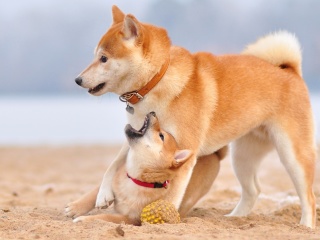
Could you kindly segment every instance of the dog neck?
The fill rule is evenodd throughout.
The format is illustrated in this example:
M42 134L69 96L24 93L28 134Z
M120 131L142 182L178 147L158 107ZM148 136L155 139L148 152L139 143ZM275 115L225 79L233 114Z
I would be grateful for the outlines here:
M154 182L154 183L143 182L137 179L130 177L128 173L127 172L127 177L130 179L136 184L140 186L146 187L149 188L163 188L167 189L169 182L169 180L167 180L163 183Z
M128 103L133 104L135 104L142 100L147 93L154 88L157 84L162 78L166 72L168 68L170 61L170 56L162 66L160 70L145 86L138 90L125 93L120 96L119 97L120 101Z

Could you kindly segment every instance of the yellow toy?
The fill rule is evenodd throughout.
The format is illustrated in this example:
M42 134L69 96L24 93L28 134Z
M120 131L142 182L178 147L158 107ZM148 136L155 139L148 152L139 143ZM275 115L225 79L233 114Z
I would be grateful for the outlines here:
M180 216L178 212L175 208L173 204L167 201L161 199L156 201L155 201L143 208L140 218L141 219L141 223L160 224L166 223L175 224L180 223Z

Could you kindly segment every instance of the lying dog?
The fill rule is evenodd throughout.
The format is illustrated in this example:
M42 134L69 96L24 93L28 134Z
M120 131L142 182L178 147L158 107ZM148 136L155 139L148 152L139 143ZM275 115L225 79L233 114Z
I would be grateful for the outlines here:
M94 219L100 219L116 223L124 222L129 224L140 225L140 214L145 206L159 199L170 201L175 198L175 184L180 180L175 178L177 172L184 163L191 157L192 153L190 150L178 150L175 140L172 136L161 129L156 115L152 112L147 115L142 128L138 131L134 129L128 124L125 129L126 136L130 147L125 164L119 167L112 182L112 186L115 198L114 201L114 207L115 213L86 216L81 216L74 219L74 223Z
M301 67L301 55L299 43L291 33L280 32L266 36L250 46L240 55L217 56L203 52L192 54L180 47L172 46L166 31L162 28L140 22L131 14L126 15L114 5L113 10L113 24L97 45L93 62L76 79L77 84L88 89L90 94L97 96L109 92L113 92L119 95L121 100L127 103L128 120L131 125L136 128L148 112L156 111L162 128L172 134L181 149L191 149L195 156L185 163L177 177L180 179L175 189L177 193L172 201L183 215L195 204L200 195L204 194L212 184L219 166L219 161L225 154L225 146L232 141L232 158L234 170L242 188L241 200L229 216L243 216L249 214L260 192L257 176L257 172L262 159L274 146L294 184L301 202L302 214L300 223L309 227L315 227L316 211L314 194L312 189L316 156L312 113L307 88L302 78ZM80 215L92 208L107 206L114 198L111 185L112 179L118 168L125 161L129 148L126 142L119 154L105 174L101 186L69 206L72 215ZM209 167L197 167L206 163ZM202 170L200 179L198 170ZM199 179L205 180L202 184Z

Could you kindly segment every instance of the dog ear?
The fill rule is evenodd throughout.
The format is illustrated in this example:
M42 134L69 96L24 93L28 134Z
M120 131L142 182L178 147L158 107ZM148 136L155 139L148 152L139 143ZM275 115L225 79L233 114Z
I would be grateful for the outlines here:
M142 35L142 30L141 25L139 22L133 15L129 14L125 16L124 21L123 32L125 39L129 40L130 39L135 38L137 42L141 43Z
M173 164L174 167L178 167L180 166L189 159L192 154L191 150L184 149L186 150L177 150L175 153Z
M112 6L113 23L113 24L117 24L117 23L125 21L124 20L125 14L115 5Z

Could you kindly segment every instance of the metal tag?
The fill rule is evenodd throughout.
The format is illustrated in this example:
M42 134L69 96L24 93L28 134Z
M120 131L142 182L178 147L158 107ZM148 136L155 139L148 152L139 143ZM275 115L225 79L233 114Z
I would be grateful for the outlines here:
M134 114L134 108L132 107L128 104L127 103L126 111L131 114Z

